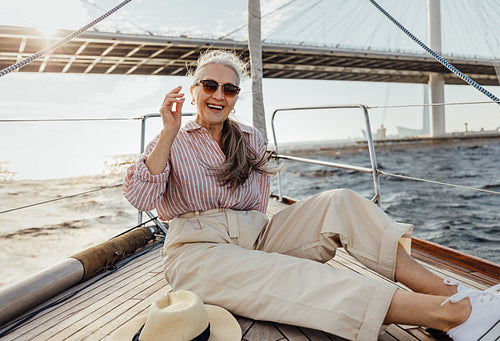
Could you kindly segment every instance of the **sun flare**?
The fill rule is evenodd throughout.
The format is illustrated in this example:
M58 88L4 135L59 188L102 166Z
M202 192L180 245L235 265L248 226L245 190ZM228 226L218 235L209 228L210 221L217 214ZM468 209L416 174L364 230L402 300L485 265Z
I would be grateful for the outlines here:
M46 36L52 36L60 29L73 29L86 23L89 19L87 10L79 0L49 0L45 1L29 0L24 1L6 1L0 4L0 21L4 25L13 25L18 26L33 27Z

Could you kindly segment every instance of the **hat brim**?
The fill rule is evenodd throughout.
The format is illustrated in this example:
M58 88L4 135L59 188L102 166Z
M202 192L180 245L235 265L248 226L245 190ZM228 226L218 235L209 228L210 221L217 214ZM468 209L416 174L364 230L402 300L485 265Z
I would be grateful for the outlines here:
M205 305L207 312L210 325L210 341L229 340L227 341L237 340L241 340L242 335L241 328L235 317L230 313L222 307L206 304Z
M241 328L234 316L222 307L205 304L208 316L208 320L210 324L210 336L209 341L240 341L242 336ZM147 319L148 315L142 315L132 319L113 332L110 336L104 340L115 341L132 340L134 336L145 323Z

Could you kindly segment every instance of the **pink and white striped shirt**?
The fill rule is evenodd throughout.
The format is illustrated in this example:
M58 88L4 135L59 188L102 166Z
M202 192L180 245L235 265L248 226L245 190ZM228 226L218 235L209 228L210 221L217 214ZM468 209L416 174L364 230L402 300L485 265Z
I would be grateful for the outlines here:
M145 151L132 166L128 169L123 188L124 195L133 206L142 211L157 210L160 219L169 220L184 213L196 211L203 211L216 208L230 208L236 210L256 210L265 213L269 199L270 189L270 181L269 177L256 172L252 172L246 182L240 186L232 193L227 185L222 187L210 169L219 165L225 160L225 156L217 143L206 129L195 122L191 121L179 130L171 149L167 165L163 172L153 176L144 163L159 139L159 135L148 145ZM265 152L265 145L261 134L255 128L239 124L241 130L248 143L256 152L259 157L263 156Z

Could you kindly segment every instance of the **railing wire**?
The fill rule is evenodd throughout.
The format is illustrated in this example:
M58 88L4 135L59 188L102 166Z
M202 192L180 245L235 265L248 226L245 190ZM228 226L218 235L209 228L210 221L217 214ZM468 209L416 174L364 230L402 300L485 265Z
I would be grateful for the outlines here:
M102 187L95 189L70 195L58 198L56 198L44 201L31 204L14 208L9 209L2 211L0 211L0 214L2 214L15 211L32 207L41 205L58 201L66 199L84 195L91 193L97 192L103 190L123 186L123 183Z
M0 119L0 123L21 122L68 122L95 121L122 121L139 120L142 118L138 117L133 117L129 118L64 118L42 119Z
M435 103L421 104L399 105L387 105L371 106L367 106L368 109L391 108L401 108L420 107L441 106L463 105L485 104L487 104L500 103L500 101L482 101L478 102L463 102Z
M394 177L410 180L436 184L441 185L452 187L477 191L500 195L500 192L496 191L482 189L466 186L454 184L443 182L432 180L430 180L414 177L398 174L391 173L382 171L379 170L379 174Z

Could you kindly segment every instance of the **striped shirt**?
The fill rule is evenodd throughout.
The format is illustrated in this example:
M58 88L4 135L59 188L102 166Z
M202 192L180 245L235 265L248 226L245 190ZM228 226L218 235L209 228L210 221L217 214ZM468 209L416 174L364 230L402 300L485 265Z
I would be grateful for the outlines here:
M151 174L145 163L149 155L158 141L159 135L148 145L145 151L132 166L128 169L123 188L124 195L131 204L139 210L146 211L156 209L160 218L165 221L188 212L201 211L217 208L230 208L236 210L256 210L265 213L269 199L270 187L270 180L268 176L253 171L247 180L232 193L227 185L222 187L211 169L225 161L225 156L218 144L206 129L195 122L191 121L180 129L172 145L167 165L162 173L155 175ZM248 143L256 152L259 157L263 156L266 150L262 136L255 128L239 124L241 130Z

